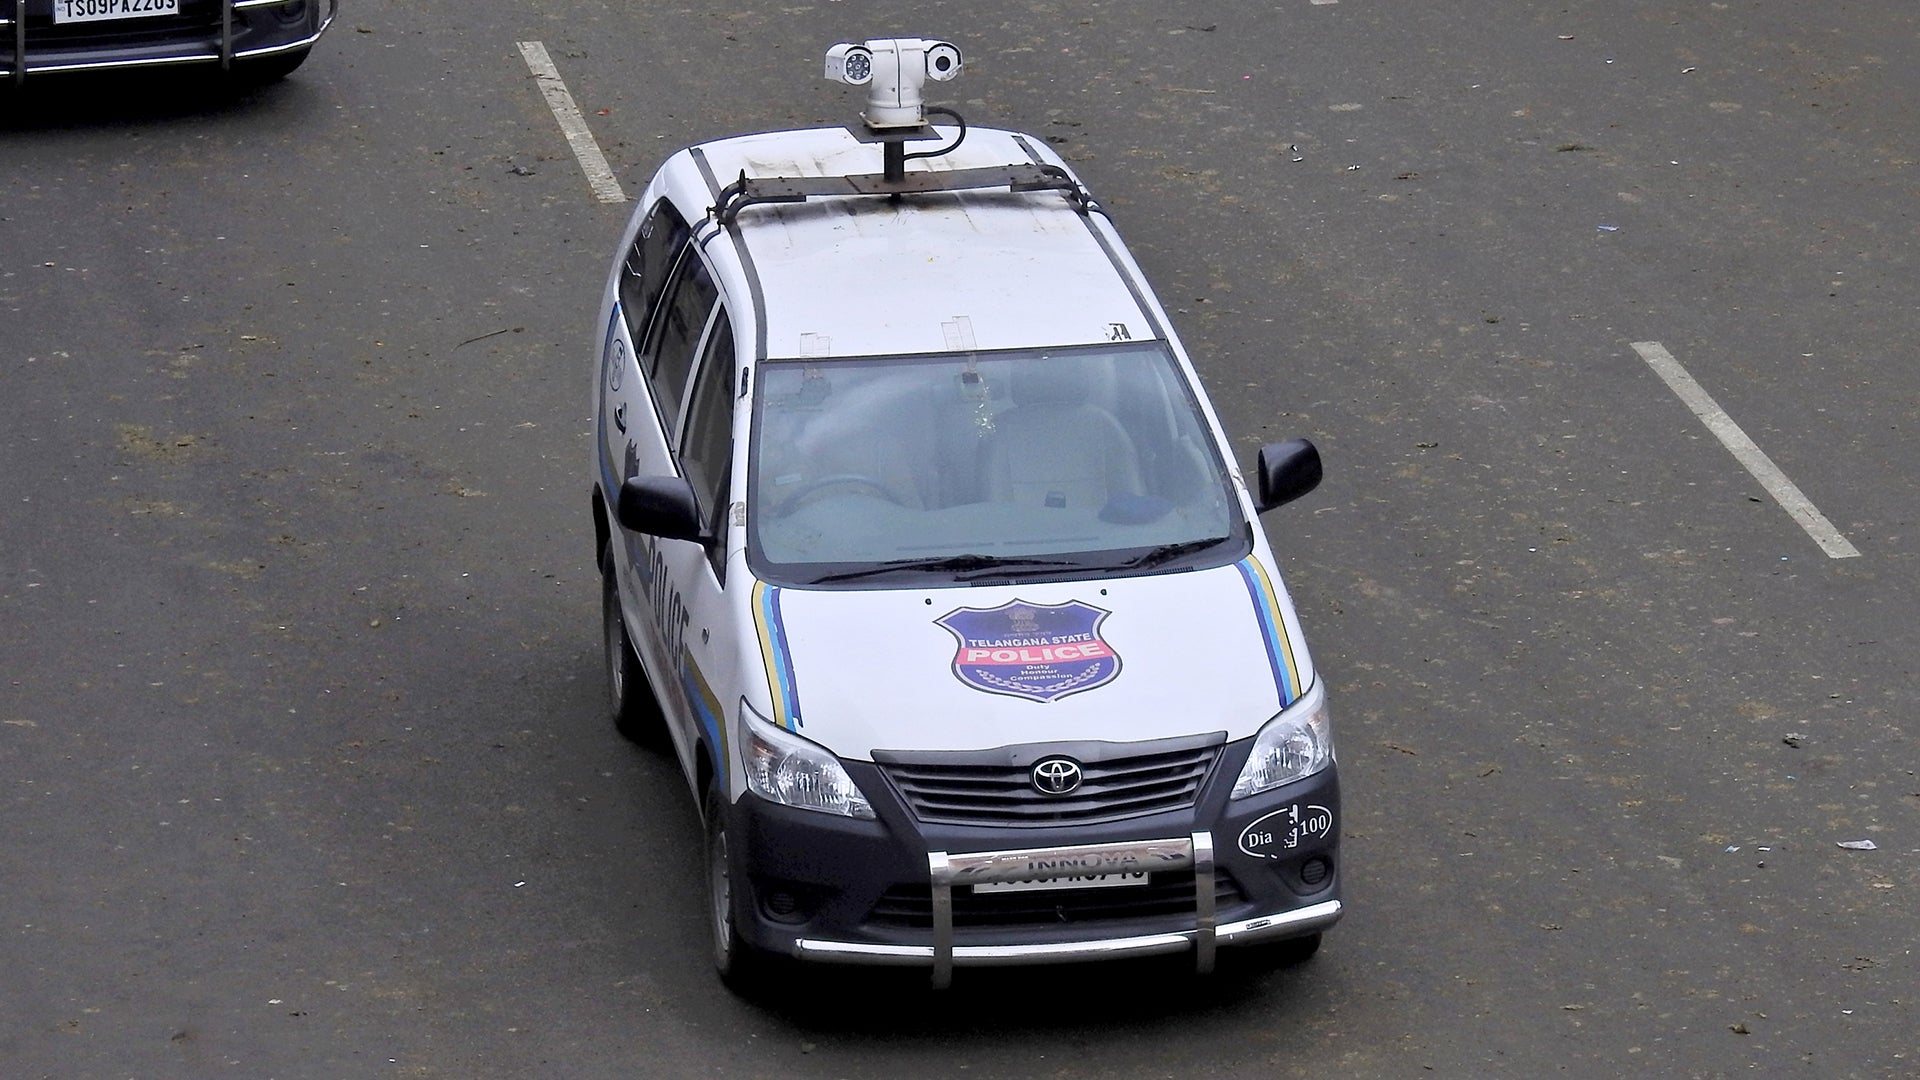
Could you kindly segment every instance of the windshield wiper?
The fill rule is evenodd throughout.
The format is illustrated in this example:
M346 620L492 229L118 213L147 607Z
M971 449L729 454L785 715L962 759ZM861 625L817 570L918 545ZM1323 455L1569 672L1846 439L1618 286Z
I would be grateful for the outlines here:
M1162 565L1175 559L1214 547L1227 542L1230 537L1213 537L1161 545L1149 549L1143 553L1119 564L1117 569L1145 569Z
M1022 558L1004 558L978 554L957 555L914 559L893 560L853 570L835 572L812 579L812 585L852 580L898 572L914 572L970 574L957 580L970 580L975 577L1027 571L1031 569L1079 565L1066 560Z
M1087 566L1083 561L1064 559L1015 557L992 560L991 564L973 572L957 575L957 580L970 583L985 579L1027 577L1054 575L1063 567L1085 570Z

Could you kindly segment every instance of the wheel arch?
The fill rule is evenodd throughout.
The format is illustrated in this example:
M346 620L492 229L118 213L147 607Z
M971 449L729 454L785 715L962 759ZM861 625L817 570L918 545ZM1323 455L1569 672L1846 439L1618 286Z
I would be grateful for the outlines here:
M594 484L591 494L591 503L595 537L594 555L596 568L604 572L607 568L612 534L611 521L607 502L599 485Z
M730 801L731 792L725 789L715 764L715 755L708 739L703 734L696 740L695 757L696 761L694 783L696 797L704 801L710 793L724 802Z

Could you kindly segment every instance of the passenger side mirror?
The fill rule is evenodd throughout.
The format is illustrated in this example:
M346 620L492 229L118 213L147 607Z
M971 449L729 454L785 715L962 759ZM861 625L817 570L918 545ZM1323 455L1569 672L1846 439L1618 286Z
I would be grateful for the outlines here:
M629 530L668 539L689 541L709 546L713 541L701 518L692 486L686 479L675 476L638 476L626 480L620 490L616 515L621 525Z
M1321 482L1323 475L1321 458L1315 446L1307 439L1294 439L1261 447L1258 455L1259 487L1256 508L1262 513L1294 500L1310 492Z

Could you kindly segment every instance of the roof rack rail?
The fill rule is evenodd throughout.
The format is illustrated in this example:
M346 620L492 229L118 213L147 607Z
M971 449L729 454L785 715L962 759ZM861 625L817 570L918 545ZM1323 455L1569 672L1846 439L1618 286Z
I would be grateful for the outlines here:
M1036 163L908 173L896 180L877 173L840 176L747 178L743 169L738 179L720 191L709 213L724 227L732 224L742 209L759 204L799 203L815 197L866 195L892 196L1000 188L1015 192L1060 191L1077 213L1106 212L1087 189L1061 167Z

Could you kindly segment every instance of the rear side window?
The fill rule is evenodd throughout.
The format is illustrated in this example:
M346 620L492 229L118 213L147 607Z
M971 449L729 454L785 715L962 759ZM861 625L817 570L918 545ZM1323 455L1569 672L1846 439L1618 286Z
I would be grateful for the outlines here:
M679 412L699 342L717 305L718 293L707 267L696 251L689 250L681 261L670 285L670 292L654 327L654 340L641 350L665 432L670 442L677 437Z
M693 488L703 517L716 536L725 536L725 507L728 494L732 447L734 340L726 310L722 308L715 319L715 325L707 339L688 411L686 435L680 461L684 475ZM710 549L717 575L722 572L728 544L723 542Z
M690 227L668 200L662 199L650 211L625 259L619 289L623 315L628 327L630 339L638 345L644 344L656 308L664 292L675 260L690 238Z

